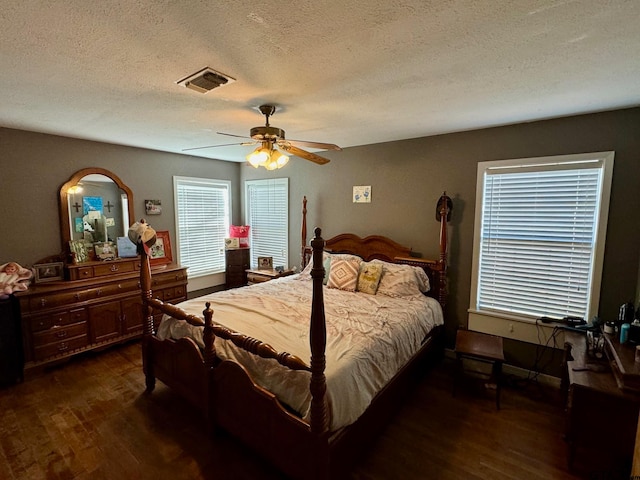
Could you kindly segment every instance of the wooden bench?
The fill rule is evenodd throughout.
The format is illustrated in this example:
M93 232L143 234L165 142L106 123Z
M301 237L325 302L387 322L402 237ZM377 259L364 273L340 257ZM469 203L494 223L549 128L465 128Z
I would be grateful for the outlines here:
M461 329L457 331L455 350L457 362L457 368L455 373L453 394L455 394L458 384L464 373L464 367L463 362L464 358L492 364L492 371L491 376L496 385L496 407L500 410L500 398L502 378L502 365L504 361L503 342L502 337L477 332L469 330Z

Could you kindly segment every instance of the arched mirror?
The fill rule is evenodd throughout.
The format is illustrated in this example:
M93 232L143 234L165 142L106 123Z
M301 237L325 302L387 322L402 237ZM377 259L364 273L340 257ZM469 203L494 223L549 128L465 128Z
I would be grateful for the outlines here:
M60 188L60 204L61 234L64 250L69 249L70 242L82 242L86 244L93 244L105 242L116 242L117 238L126 236L131 220L134 216L132 191L116 175L109 171L101 168L87 168L77 172Z

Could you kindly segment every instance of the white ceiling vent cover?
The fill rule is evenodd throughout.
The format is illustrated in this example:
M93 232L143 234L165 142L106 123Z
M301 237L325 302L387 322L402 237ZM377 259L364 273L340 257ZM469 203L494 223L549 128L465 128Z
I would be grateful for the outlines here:
M232 77L216 71L208 67L203 68L203 69L176 82L179 85L196 91L200 93L206 93L215 88L231 83L235 81Z

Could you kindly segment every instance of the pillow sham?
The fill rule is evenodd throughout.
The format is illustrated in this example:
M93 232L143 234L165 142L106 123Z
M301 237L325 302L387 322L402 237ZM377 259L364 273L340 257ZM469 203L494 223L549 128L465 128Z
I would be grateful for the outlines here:
M361 262L357 282L357 291L373 295L376 294L383 271L383 267L380 263L366 262Z
M355 257L359 260L351 259L345 259L333 257L332 256L329 276L326 287L355 292L357 285L360 261L359 257Z
M429 291L430 287L428 277L422 268L409 265L395 264L390 263L379 260L372 261L383 265L383 272L378 289L377 293L393 297L402 297L418 295Z

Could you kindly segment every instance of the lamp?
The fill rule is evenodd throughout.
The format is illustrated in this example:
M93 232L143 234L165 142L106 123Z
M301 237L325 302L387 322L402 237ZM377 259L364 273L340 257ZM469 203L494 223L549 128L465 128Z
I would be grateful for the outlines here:
M281 168L288 163L289 157L273 147L272 142L265 141L255 150L246 157L247 161L255 168L262 166L268 170L273 170Z

